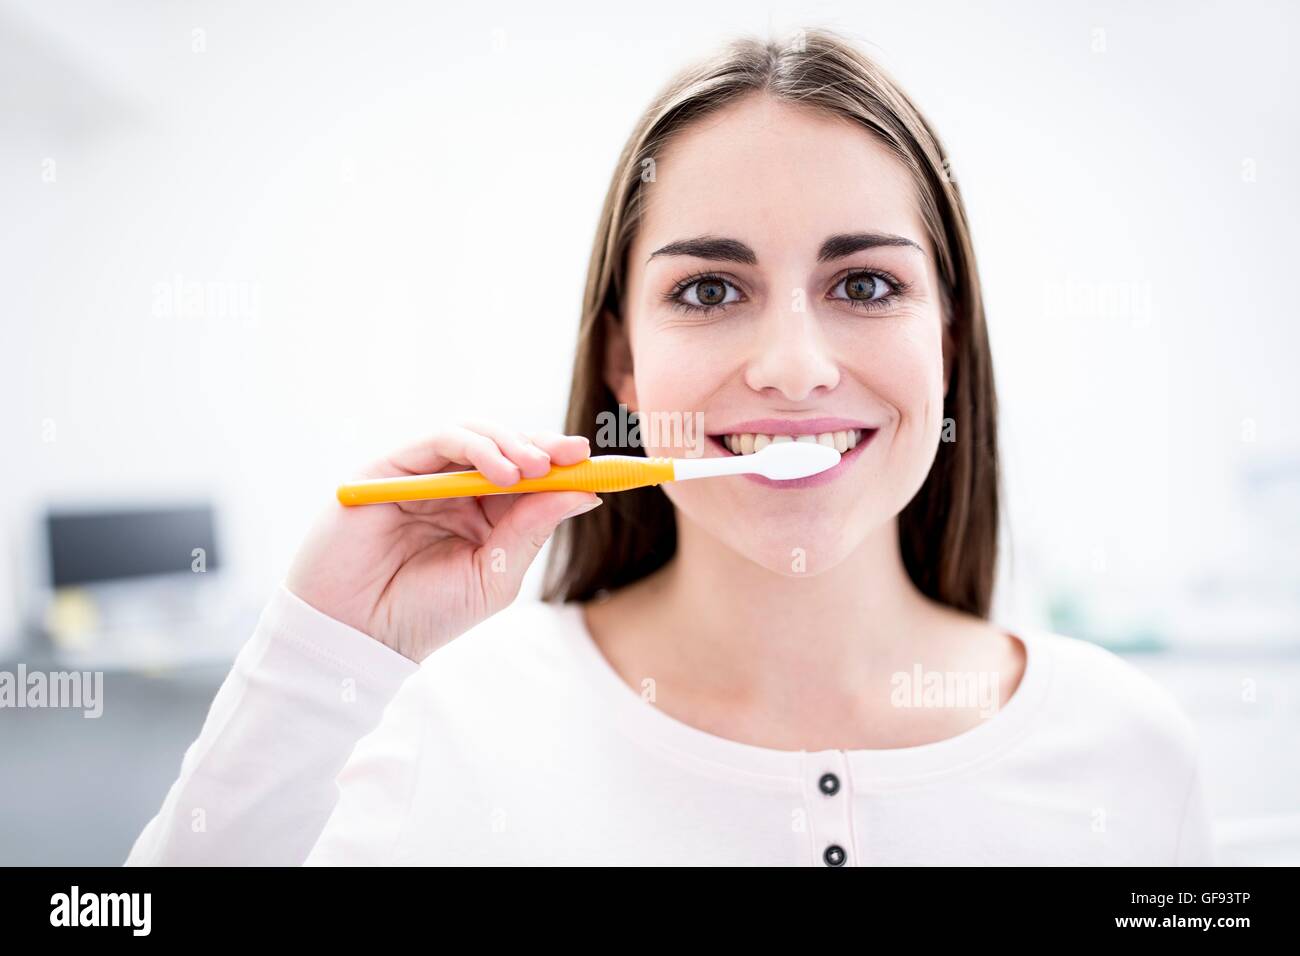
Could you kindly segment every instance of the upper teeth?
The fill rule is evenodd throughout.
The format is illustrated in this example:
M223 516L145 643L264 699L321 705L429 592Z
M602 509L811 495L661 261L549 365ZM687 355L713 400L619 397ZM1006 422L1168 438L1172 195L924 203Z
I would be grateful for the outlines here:
M842 453L854 448L862 438L862 429L851 429L815 434L808 434L796 436L786 435L770 435L749 433L729 434L720 437L722 441L731 452L742 455L752 454L773 443L792 442L818 443L833 448Z

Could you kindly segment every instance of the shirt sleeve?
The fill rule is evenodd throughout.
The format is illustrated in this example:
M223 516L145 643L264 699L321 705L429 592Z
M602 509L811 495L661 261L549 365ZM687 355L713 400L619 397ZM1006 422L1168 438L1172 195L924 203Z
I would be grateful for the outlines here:
M185 752L179 773L159 810L137 838L125 865L298 865L305 861L339 798L337 778L358 742L378 725L390 701L420 665L357 630L316 610L280 585L216 695L197 739Z
M304 866L383 866L404 865L410 841L401 839L409 823L430 723L417 680L409 683L385 711L378 730L359 741L337 779L340 794L318 840L304 862Z
M1186 797L1179 831L1175 865L1182 866L1217 866L1212 828L1206 803L1199 762L1193 772Z

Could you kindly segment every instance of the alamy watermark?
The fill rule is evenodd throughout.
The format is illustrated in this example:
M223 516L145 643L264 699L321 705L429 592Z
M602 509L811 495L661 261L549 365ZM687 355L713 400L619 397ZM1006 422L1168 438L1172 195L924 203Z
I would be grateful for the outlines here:
M596 446L602 448L626 448L647 447L685 449L685 458L700 458L705 452L704 416L702 411L671 411L629 412L625 404L619 403L617 414L610 411L599 412L596 417Z
M1145 280L1100 280L1068 276L1063 280L1050 280L1043 283L1043 308L1045 317L1057 320L1121 321L1130 323L1135 329L1153 325L1156 320L1156 307L1152 284Z
M925 670L918 662L910 671L900 671L891 675L891 706L902 708L932 708L959 709L978 708L981 718L988 718L997 713L999 708L1000 688L998 672Z
M103 672L53 671L47 673L39 671L28 672L25 664L19 663L16 672L0 671L0 709L9 708L23 709L33 708L83 709L83 718L99 718L103 711Z
M134 936L148 936L151 931L151 892L94 893L81 891L79 885L72 885L68 893L56 893L50 898L51 910L49 920L52 927L121 927L131 929Z
M169 281L155 283L153 290L152 313L156 318L207 320L238 320L246 327L255 327L258 323L260 308L260 286L258 282L241 280L217 280L207 281L189 280L178 274Z

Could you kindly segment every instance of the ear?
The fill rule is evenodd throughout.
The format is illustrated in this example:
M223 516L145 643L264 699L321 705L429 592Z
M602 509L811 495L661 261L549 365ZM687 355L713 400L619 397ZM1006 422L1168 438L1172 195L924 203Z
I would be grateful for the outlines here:
M605 382L619 403L627 406L629 413L637 409L633 363L630 342L625 323L608 310L603 310L601 319L605 329L605 353L603 359L603 371Z

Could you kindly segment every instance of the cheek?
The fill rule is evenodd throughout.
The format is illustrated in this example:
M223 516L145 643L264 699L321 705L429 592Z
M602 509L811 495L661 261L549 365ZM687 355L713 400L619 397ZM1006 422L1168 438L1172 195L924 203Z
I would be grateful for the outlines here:
M698 413L708 409L713 396L725 383L727 374L718 348L704 347L702 341L691 342L670 332L647 337L638 343L635 367L635 388L636 408L645 416L651 413L659 413L667 417L677 415L696 417ZM662 433L658 444L647 446L646 453L652 455L680 455L687 452L687 446L667 443L673 435Z
M889 420L875 440L880 446L863 463L862 476L872 492L859 500L869 526L901 511L925 482L940 447L944 413L942 337L937 316L921 315L877 324L860 330L856 340L844 352L844 373L854 379Z
M888 406L894 416L898 440L926 442L938 434L942 425L943 403L943 361L941 336L936 323L916 319L878 330L868 341L857 343L853 350L853 373L876 398Z
M878 462L881 497L885 512L898 514L922 487L935 460L943 434L944 397L942 341L937 325L919 324L915 327L897 330L873 357L863 379L878 398L888 406L894 418L893 430Z

